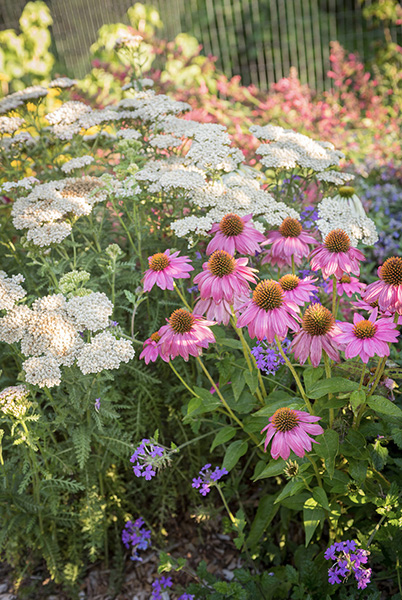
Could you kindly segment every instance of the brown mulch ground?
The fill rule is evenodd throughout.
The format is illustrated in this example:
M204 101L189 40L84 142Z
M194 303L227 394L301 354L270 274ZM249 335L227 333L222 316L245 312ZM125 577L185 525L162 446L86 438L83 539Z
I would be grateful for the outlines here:
M230 580L233 576L233 570L241 566L239 554L229 536L221 533L222 529L219 517L197 524L194 519L187 517L171 522L167 528L169 543L164 550L173 557L187 558L189 570L195 571L202 559L207 563L207 570L221 579ZM123 572L119 574L97 563L90 568L81 585L80 600L149 600L152 592L152 582L161 575L157 574L158 553L152 548L142 553L143 562L133 562L126 556ZM72 600L70 596L52 583L44 567L38 567L31 575L26 577L17 591L13 583L13 571L7 564L0 564L0 600ZM193 580L186 570L170 574L174 584L185 586ZM116 579L121 581L116 584Z

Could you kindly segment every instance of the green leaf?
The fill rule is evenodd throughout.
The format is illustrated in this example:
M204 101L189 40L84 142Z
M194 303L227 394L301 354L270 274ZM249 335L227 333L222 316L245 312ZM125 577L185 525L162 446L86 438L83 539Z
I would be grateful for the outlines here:
M352 392L352 393L349 400L351 405L354 412L358 409L358 407L364 404L366 400L366 395L364 391L360 390L360 391L356 390Z
M136 304L137 300L137 298L131 291L124 289L123 291L128 301L134 305Z
M370 408L376 412L390 416L398 418L402 418L402 411L397 405L386 398L382 396L373 396L367 399L367 403Z
M248 447L248 443L243 440L238 440L231 443L227 449L224 458L222 467L229 471L234 468L234 467L242 456L247 452Z
M305 541L305 546L307 547L316 529L320 523L325 517L325 513L323 509L319 507L317 501L313 498L309 498L305 503L303 509L303 517L305 533L306 538Z
M240 395L244 388L246 382L244 375L246 373L241 370L236 370L232 376L232 388L235 401L237 402L240 396Z
M214 452L213 451L217 446L226 442L233 438L236 433L236 429L234 427L230 426L226 426L221 429L220 430L216 435L211 445L210 452Z
M349 468L349 474L358 484L362 484L366 478L368 465L368 461L364 460L355 460L352 458L348 458Z
M350 456L356 459L363 459L368 458L369 455L366 446L366 441L364 436L359 432L350 428L347 435L342 444L341 451L343 455L347 457Z
M303 401L299 398L293 397L288 394L284 392L275 392L265 397L265 406L251 415L254 417L271 417L278 408L285 407L297 409L305 406Z
M313 386L322 376L325 370L321 367L310 367L306 369L305 368L303 375L304 382L306 387L306 391L308 392Z
M253 479L255 481L265 478L276 476L283 474L284 469L286 465L286 461L281 458L276 460L272 459L264 469L260 472L258 476Z
M244 373L244 378L252 394L254 394L256 391L258 387L258 373L256 369L254 369L251 373L248 371Z
M79 465L81 469L83 469L88 459L90 452L90 447L91 437L86 427L82 425L74 430L72 434L72 438L77 459Z
M381 445L381 440L376 440L374 443L370 445L370 454L375 468L379 471L381 471L388 461L388 457L389 453L387 448Z
M300 481L292 480L287 483L278 496L275 501L275 504L279 503L282 500L290 496L292 496L305 489L306 487L306 483L308 484L311 479L313 475L305 477L305 481Z
M290 565L286 565L285 569L286 573L286 577L287 581L293 584L297 584L299 581L299 577L298 572L294 567Z
M313 387L309 392L309 397L313 399L318 399L329 393L337 394L336 393L352 391L358 388L359 384L354 381L338 377L334 377L332 378L320 381L316 384Z
M346 493L348 484L350 483L350 479L348 475L342 471L338 470L335 470L333 476L332 481L327 481L328 484L331 485L331 493ZM324 474L324 479L326 479L325 476Z
M220 401L213 395L208 392L209 396L207 400L199 397L192 397L188 404L187 409L187 413L186 417L193 417L196 415L200 415L214 410L220 405ZM199 387L195 389L200 389Z
M338 453L339 447L339 437L338 433L331 429L327 429L324 433L316 437L316 440L319 444L315 446L314 450L318 456L324 459L325 464L330 480L334 476L335 464L336 457Z
M261 537L271 523L279 509L279 505L274 504L275 496L269 496L267 495L262 497L258 505L256 515L251 526L249 535L247 541L247 546L252 547L258 543Z
M318 487L313 488L313 497L316 502L322 507L326 510L330 512L330 508L327 495L325 491L322 487Z

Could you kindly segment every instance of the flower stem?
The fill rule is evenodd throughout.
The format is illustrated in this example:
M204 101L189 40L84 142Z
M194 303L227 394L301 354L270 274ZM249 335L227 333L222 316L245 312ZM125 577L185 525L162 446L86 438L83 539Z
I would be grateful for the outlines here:
M333 275L333 287L332 294L333 292L332 303L332 312L335 319L336 319L337 309L337 284L335 275Z
M215 390L222 403L233 420L244 430L244 425L233 412L227 402L222 395L220 391L200 357L197 357L197 360L202 369ZM259 440L252 434L247 432L250 437L257 446L261 445L260 444Z
M327 379L331 379L331 368L329 358L325 351L323 351L323 356L325 369L326 377ZM329 427L332 428L334 420L334 410L333 408L329 408ZM330 393L328 395L329 400L331 400L334 394Z
M236 323L236 317L232 308L232 320L231 318L232 325L238 336L242 344L243 351L250 373L254 372L253 371L253 367L257 370L257 374L261 392L257 387L256 394L259 401L263 406L265 405L263 399L267 394L266 393L265 386L263 382L260 370L257 366L255 359L251 352L251 350L246 341L242 332L241 328L237 328Z
M372 387L367 396L368 398L372 395L376 388L382 376L385 369L387 357L383 357L381 361L379 361L376 372L374 381Z
M181 299L183 303L190 312L192 312L192 309L186 300L183 294L178 285L174 281L174 288L180 299Z
M365 373L366 373L366 363L363 363L362 371L359 386L358 391L362 391L361 390L363 386Z
M227 503L222 491L219 485L217 485L215 486L218 491L220 495L225 508L232 523L235 523L235 518L231 511L230 510Z
M276 334L275 338L279 351L286 364L290 370L294 378L302 397L305 402L310 414L314 414L313 412L313 408L306 394L302 384L297 374L297 373L284 352L280 341L278 336Z
M175 368L172 363L173 362L169 360L169 362L168 363L172 370L181 382L187 389L190 393L196 397L198 397L198 395L191 389L178 372Z
M294 256L292 253L291 258L292 274L295 275L295 263Z
M315 461L307 454L306 455L308 459L311 463L313 467L318 484L321 487L323 487L322 480L321 476L318 470L318 468Z

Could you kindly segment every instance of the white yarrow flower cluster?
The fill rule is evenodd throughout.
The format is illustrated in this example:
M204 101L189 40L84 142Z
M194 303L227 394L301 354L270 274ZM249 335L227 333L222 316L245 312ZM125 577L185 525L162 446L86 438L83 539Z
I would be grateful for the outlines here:
M135 174L135 179L146 186L147 191L151 193L157 193L162 191L169 192L173 190L180 192L193 192L205 185L206 177L203 171L194 166L187 164L183 158L175 157L171 157L164 160L151 160L146 163L145 167Z
M157 94L152 90L137 92L133 98L126 98L120 101L117 107L118 111L123 109L128 111L132 119L138 119L141 121L152 124L168 115L173 115L190 110L191 106L187 103L174 100L167 96L162 94Z
M120 129L116 134L116 137L121 139L128 140L136 140L140 138L141 137L141 133L135 129L131 128Z
M276 126L268 125L263 127L259 126L254 126L250 127L250 131L255 137L271 142L267 144L262 144L257 148L257 153L261 155L261 164L268 168L284 168L289 169L298 167L312 170L318 172L323 171L329 167L338 166L340 161L344 156L342 152L336 150L332 143L327 142L315 141L305 135L298 133L293 130L288 130Z
M0 186L0 190L4 192L8 192L16 188L21 188L26 190L30 190L34 186L39 183L40 183L38 179L32 176L28 176L16 182L5 182Z
M4 150L7 153L14 152L16 145L20 149L25 146L32 146L36 144L39 138L38 137L34 138L28 131L22 131L11 137L3 137L0 141L0 148Z
M74 86L78 83L78 80L69 78L67 77L60 77L51 81L48 85L49 88L58 88L63 89L70 88Z
M32 403L26 400L30 393L25 385L19 385L17 386L11 386L4 389L0 392L0 411L4 414L19 419L25 414Z
M197 215L192 215L176 221L171 224L172 229L178 237L186 237L191 234L206 235L214 223L219 222L227 213L234 212L242 216L249 214L262 219L266 225L275 226L280 226L286 217L299 218L299 214L293 209L288 207L283 202L278 202L267 192L261 188L257 180L242 173L231 173L223 183L218 181L206 183L204 187L195 191L191 196L190 203L198 208ZM200 213L198 209L209 209L208 212Z
M0 134L12 134L16 132L25 122L24 118L16 117L10 117L2 116L0 119Z
M317 180L323 182L331 183L337 185L343 185L348 182L353 180L356 177L352 174L348 173L344 173L332 170L327 170L329 171L318 172L316 175Z
M128 48L138 48L143 41L143 37L139 35L134 35L128 32L126 32L116 39L114 46L117 50L123 47Z
M378 234L374 222L364 214L364 210L360 208L358 204L354 207L352 203L348 203L348 199L338 196L324 198L318 205L318 213L319 217L316 223L323 239L334 229L342 229L347 233L353 246L357 246L359 241L367 245L374 245L378 240Z
M2 295L2 305L7 309L7 314L0 318L0 341L11 343L20 342L22 354L27 357L23 364L23 368L27 382L40 387L52 387L61 383L61 366L71 366L76 362L84 374L99 372L105 369L118 368L121 362L127 362L135 355L130 341L125 340L117 340L111 333L104 331L95 335L89 342L85 342L82 336L83 331L96 333L109 327L109 319L113 310L113 305L104 293L90 292L84 296L77 296L67 299L61 294L55 294L35 300L31 308L25 305L16 305L15 302L22 297L22 293L15 289L21 279L14 281L5 277L1 281L5 280L8 285L6 293ZM104 345L98 340L104 340Z
M0 114L3 114L9 111L14 110L26 102L36 100L45 96L48 94L48 90L41 86L31 86L19 91L8 95L0 101Z
M94 158L89 155L84 155L79 157L71 159L65 163L61 166L61 170L65 173L69 173L74 170L88 165L94 162Z
M67 178L38 185L25 197L18 198L14 203L12 210L13 223L16 229L27 229L27 240L41 247L48 246L54 243L59 243L69 235L72 228L70 223L64 222L70 215L81 216L90 214L95 204L106 200L107 194L102 181L97 178L88 176L79 178Z
M24 288L20 284L26 279L20 274L9 277L4 271L0 271L0 309L8 310L12 309L14 305L26 295Z

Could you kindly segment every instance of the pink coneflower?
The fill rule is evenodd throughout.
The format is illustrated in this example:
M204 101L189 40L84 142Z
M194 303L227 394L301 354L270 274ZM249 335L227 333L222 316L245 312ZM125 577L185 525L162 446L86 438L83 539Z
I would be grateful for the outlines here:
M207 256L217 250L224 250L233 255L236 251L242 254L253 255L257 252L261 252L260 243L264 241L265 237L249 222L252 218L252 214L241 217L233 213L229 213L223 217L220 222L213 225L209 233L217 233L209 243L206 250Z
M286 461L289 457L291 449L297 456L302 457L312 449L312 443L318 443L307 434L319 435L324 432L323 428L319 425L315 423L321 419L321 417L311 415L303 411L293 410L286 407L277 410L269 420L269 423L261 432L267 431L264 447L265 452L272 437L271 456L276 460L280 457Z
M350 238L342 229L337 229L330 232L325 238L324 243L312 251L310 261L311 268L314 272L321 268L324 279L334 274L339 280L344 273L351 273L360 276L360 268L359 261L365 260L363 253L357 249L351 246Z
M214 321L218 324L222 323L226 325L228 324L232 315L232 306L236 315L240 306L242 306L249 299L249 294L246 296L239 296L234 298L233 306L224 299L218 302L214 302L213 298L203 299L199 299L194 307L194 314L205 315L208 320Z
M148 365L150 361L155 362L160 354L160 341L161 337L159 332L155 332L144 342L143 346L143 350L138 358L140 359L144 358L146 364Z
M307 257L310 251L309 245L316 245L317 241L310 235L303 231L302 226L298 220L290 217L286 217L277 231L268 232L267 239L262 245L272 244L271 248L266 257L262 262L269 262L272 264L278 264L279 267L283 266L281 261L290 266L292 265L292 255L294 258L294 262L297 266L302 262L303 258Z
M185 279L190 277L189 272L195 269L189 263L190 260L188 256L180 256L178 251L171 254L169 249L162 253L157 253L148 258L149 268L145 273L143 279L144 291L149 292L155 284L163 290L173 290L174 279Z
M371 314L375 309L379 308L378 300L374 301L369 304L364 300L355 301L350 303L359 309L365 310ZM391 317L395 314L389 310L382 311L378 310L381 317ZM396 325L402 325L402 316L399 316Z
M382 357L389 356L389 343L396 342L399 335L392 318L379 318L377 321L378 309L374 310L366 321L361 315L355 313L353 319L353 324L344 322L338 324L342 331L335 339L339 344L347 344L345 348L345 356L347 359L359 356L365 364L375 355Z
M355 293L361 294L361 292L365 290L366 284L362 283L355 277L351 276L347 274L343 274L341 278L337 282L337 294L342 297L344 293L350 298Z
M402 258L398 257L391 257L386 260L384 264L378 268L378 275L380 280L373 283L368 286L362 297L365 302L370 303L377 301L380 310L384 312L388 310L392 313L397 312L402 315Z
M237 322L237 327L241 327L248 326L248 331L251 338L256 338L261 341L266 337L268 343L273 343L276 334L281 340L286 337L289 328L293 331L297 331L298 325L294 318L299 309L296 304L286 299L282 288L275 280L263 280L256 287L251 298L242 308L242 313Z
M166 362L178 356L182 356L187 361L190 355L196 357L201 354L203 348L207 348L209 344L215 342L215 338L209 327L215 324L199 315L195 315L184 309L176 309L167 320L167 325L161 327L159 331L161 338L159 342L160 346L160 356Z
M334 339L335 336L341 332L331 312L322 305L315 303L310 306L305 312L302 321L302 325L301 329L294 338L290 346L290 350L293 351L295 358L303 365L309 356L314 367L319 366L322 356L323 349L329 357L338 363L340 359L338 349L338 345Z
M307 302L311 301L310 297L313 292L317 291L317 287L312 282L317 280L315 277L314 280L311 276L301 279L295 275L287 274L279 279L279 283L284 292L285 299L290 301L302 307Z
M256 270L246 266L248 261L247 257L236 259L227 252L223 250L217 250L212 255L207 262L203 263L203 272L199 273L194 279L194 283L198 285L200 295L203 300L211 298L216 302L224 300L232 305L235 297L249 295L249 281L255 282L256 278L254 274Z

